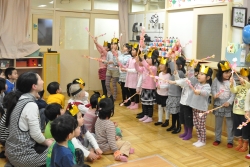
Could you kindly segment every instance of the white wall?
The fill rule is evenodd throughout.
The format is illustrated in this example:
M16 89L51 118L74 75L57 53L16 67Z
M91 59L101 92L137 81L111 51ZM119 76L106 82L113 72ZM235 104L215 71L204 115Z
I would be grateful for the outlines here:
M138 23L139 26L141 22L143 27L144 25L144 14L131 14L130 16L129 14L128 23L129 26L128 31L129 31L128 34L128 39L131 40L132 40L132 34L133 36L132 28L134 24L134 23ZM136 33L135 32L134 39L135 41L136 39L136 35L140 35L140 32ZM140 30L140 28L138 25L138 30Z
M119 11L118 10L118 1L116 2L108 1L104 2L100 1L94 1L94 9L109 10Z
M156 14L158 15L158 23L160 23L160 27L162 27L162 23L166 24L165 23L165 12L158 12L156 13L148 13L146 14L145 27L146 34L151 37L151 41L152 41L156 38L154 37L163 37L164 39L165 30L161 28L159 30L158 28L158 24L154 25L153 23L150 23L151 17Z
M191 8L190 10L170 12L168 15L168 37L178 37L178 40L179 38L182 46L183 46L191 40L192 40L193 36L193 27L193 12ZM184 53L187 58L192 58L192 44L190 44L183 48Z

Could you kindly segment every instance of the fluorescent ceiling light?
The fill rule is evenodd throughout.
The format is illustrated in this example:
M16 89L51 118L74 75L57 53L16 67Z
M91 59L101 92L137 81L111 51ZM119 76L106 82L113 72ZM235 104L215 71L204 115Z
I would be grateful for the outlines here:
M40 5L37 7L44 7L48 5L46 5Z
M51 4L53 4L53 1L50 1L52 2L48 2Z

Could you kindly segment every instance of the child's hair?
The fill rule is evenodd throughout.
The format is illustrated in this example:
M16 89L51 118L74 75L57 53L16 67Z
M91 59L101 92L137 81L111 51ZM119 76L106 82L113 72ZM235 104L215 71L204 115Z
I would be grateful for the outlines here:
M44 113L46 117L47 118L51 121L53 121L58 115L62 115L61 114L60 110L62 109L61 105L57 103L52 103L48 105L47 105L44 111Z
M49 83L49 85L47 87L47 91L51 94L56 94L57 90L60 88L60 84L57 82L53 82Z
M41 98L42 98L44 94L44 90L43 90L39 92L38 93L40 97Z
M2 68L1 70L0 68L0 75L3 71Z
M128 49L128 53L131 55L132 55L131 51L132 49L130 44L126 43L122 46L124 46Z
M98 98L100 98L100 93L98 92L94 92L94 93L90 98L90 103L92 108L97 108L98 102Z
M200 63L198 63L194 70L195 72L199 72L201 66Z
M155 50L153 50L151 58L152 60L152 65L158 65L159 63L158 59L159 55L159 53L157 49Z
M5 76L8 80L9 79L8 75L12 75L12 72L17 69L14 69L16 68L10 67L6 69L5 72Z
M65 114L56 118L51 124L51 133L56 142L60 143L66 141L67 138L69 134L73 132L78 126L78 124L76 120L71 116L66 114Z
M108 43L107 47L109 52L111 49L111 43Z
M0 92L3 90L5 90L6 80L4 78L0 78Z
M101 99L99 103L98 104L97 113L99 118L104 120L104 119L112 117L114 114L114 102L112 98L111 96L111 98L107 98Z
M22 94L27 93L29 93L32 89L32 87L34 84L37 85L38 77L37 78L37 73L33 72L24 72L26 73L22 73L18 78L16 83L17 91L12 91L5 96L9 95L8 96L9 100L7 107L6 123L6 127L10 126L9 125L10 120L10 116L17 103L19 98L20 98Z
M77 97L82 90L81 86L79 85L81 84L71 84L70 88L69 86L68 95L71 97Z
M223 82L223 73L226 72L231 71L231 69L224 71L223 72L220 64L224 65L226 61L227 62L228 61L220 60L222 61L218 62L217 66L218 68L217 75L216 73L216 78L217 78L219 82Z
M73 80L72 83L67 84L67 94L70 98L71 94L70 96L70 91L69 90L72 84L82 84L80 86L82 89L85 85L85 83L81 78L77 78Z
M178 57L178 60L177 58L176 63L179 69L177 69L183 71L184 75L186 73L185 66L186 60L182 57Z
M212 78L213 70L209 67L207 74L205 74L205 75L210 77L209 81L208 79L207 82L211 87L212 83ZM207 67L206 65L205 67Z

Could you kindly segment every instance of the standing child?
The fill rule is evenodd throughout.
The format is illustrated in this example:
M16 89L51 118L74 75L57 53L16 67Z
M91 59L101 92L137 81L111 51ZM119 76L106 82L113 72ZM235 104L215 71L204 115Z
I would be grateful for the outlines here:
M99 64L99 68L98 72L99 78L101 81L103 93L103 95L107 96L107 91L105 83L106 77L107 65L100 61ZM102 46L97 42L97 38L95 38L94 41L95 44L97 49L101 56L100 59L105 60L106 60L107 54L107 52L111 50L111 44L106 41L105 40L103 46Z
M172 131L173 134L176 134L180 132L181 130L181 126L179 118L180 107L181 91L182 91L181 87L171 84L169 86L168 97L166 103L166 111L172 114L172 123L171 127L168 128L167 131ZM177 60L175 60L177 58L172 58L171 62L170 60L168 66L170 67L172 75L171 76L170 80L174 82L175 78L173 74L175 70L179 70L178 71L179 78L184 78L185 76L185 72L186 72L184 67L186 62L184 58L179 56ZM169 114L167 114L166 126L168 126ZM177 127L176 125L177 122ZM176 61L176 63L174 62Z
M231 72L230 63L227 61L220 61L217 65L218 69L216 77L213 82L212 85L212 94L214 98L214 108L218 107L223 105L224 107L218 109L213 111L213 113L215 116L215 140L212 144L216 146L220 144L221 142L222 125L224 117L226 118L227 130L227 136L228 134L227 143L227 147L232 149L233 145L233 118L232 113L233 107L233 103L235 96L235 94L230 91L230 82L229 80L232 74ZM234 82L234 86L236 86L235 84Z
M250 87L249 78L250 80L250 75L249 69L243 68L240 71L241 78L239 78L240 80L240 85L239 85L235 87L234 85L234 81L232 77L230 79L230 89L232 93L235 93L235 96L233 110L233 117L234 135L237 140L238 138L238 143L236 147L235 146L235 150L242 152L244 152L248 150L248 140L249 136L248 135L249 127L250 125L248 123L247 126L241 129L237 129L238 126L243 122L245 122L245 102L247 91L248 91Z
M137 84L138 78L138 74L135 68L135 64L136 62L135 57L136 57L138 52L140 53L139 49L139 45L137 43L133 45L131 55L132 53L132 58L129 60L127 68L123 68L122 70L127 71L127 74L125 83L125 87L127 87L129 91L129 95L128 96L130 97L136 93ZM139 99L139 95L137 94L131 98L131 104L126 108L133 109L138 109Z
M65 104L65 99L64 94L63 96L60 86L61 85L57 82L51 82L47 87L47 91L51 94L48 96L47 103L47 104L56 103L60 104L62 107L63 109Z
M141 98L143 114L144 116L138 120L146 123L148 123L153 121L152 117L153 115L153 105L155 104L156 100L156 85L153 77L156 76L157 72L157 68L156 66L158 62L158 58L159 54L158 50L154 50L154 49L148 52L147 58L146 61L141 53L140 57L137 57L136 59L136 63L135 67L138 72L142 72L142 86L141 84L142 89L141 94ZM144 67L139 66L139 61L142 62L143 66Z
M17 70L15 68L11 67L7 68L5 71L5 75L6 79L7 89L5 93L6 94L10 92L15 90L16 89L15 87L15 83L18 77Z
M193 123L195 127L197 130L198 141L192 144L195 146L198 147L204 146L206 143L206 127L205 125L207 114L205 113L208 109L209 102L208 101L211 91L211 87L209 86L213 83L211 78L213 73L212 69L207 66L201 65L200 70L198 76L198 82L194 87L195 90L191 93L186 103L190 105L189 106L193 108ZM200 114L204 114L201 117Z
M121 53L119 50L119 45L118 47L119 39L115 38L114 37L111 41L111 48L112 50L107 53L107 66L106 79L105 83L107 90L107 95L110 96L112 95L110 85L111 79L112 77L113 92L114 90L113 95L115 101L117 97L117 83L119 79L119 75L118 60L118 56L122 54Z
M250 121L249 116L250 118L250 88L247 92L246 98L245 101L245 110L246 112L245 116L248 121ZM246 159L250 159L250 142L248 142L249 152L248 153L245 157ZM247 127L246 126L242 128L247 128L246 130L248 131L248 141L250 140L250 131L249 131L250 129L248 124Z
M170 84L176 84L182 87L182 93L180 101L180 114L179 112L180 123L184 125L184 133L178 136L184 140L188 140L192 138L193 124L193 113L192 108L188 105L187 101L190 96L193 92L193 91L190 87L187 81L188 78L193 86L198 82L196 78L199 72L200 66L197 61L192 60L188 66L187 69L188 69L187 74L187 78L180 79L178 74L176 71L174 74L176 80L174 81L169 81ZM194 66L196 66L195 70L194 67Z
M156 99L158 106L158 122L155 123L156 126L161 124L163 128L167 123L168 118L169 120L169 114L167 117L166 102L166 101L168 97L168 80L169 80L171 76L171 71L169 67L168 69L167 59L166 59L163 57L162 56L160 63L159 68L161 72L159 74L159 78L157 82L157 90ZM162 123L163 123L162 119L163 115L163 110L165 111L165 115L166 119L165 123L162 125Z
M127 43L123 45L123 54L122 54L118 56L119 66L119 81L121 86L123 103L124 103L125 106L129 106L131 102L129 101L125 102L126 99L129 98L129 92L128 87L125 87L125 83L127 74L127 72L121 69L127 66L130 58L131 58L131 46Z
M128 141L116 140L116 135L114 122L110 121L110 117L112 117L114 113L114 103L112 99L110 98L103 98L105 99L101 99L98 105L98 117L99 117L96 122L95 127L97 141L100 147L104 154L112 154L113 152L115 160L120 161L126 162L129 155L130 154L134 153L134 149L131 149L131 145Z

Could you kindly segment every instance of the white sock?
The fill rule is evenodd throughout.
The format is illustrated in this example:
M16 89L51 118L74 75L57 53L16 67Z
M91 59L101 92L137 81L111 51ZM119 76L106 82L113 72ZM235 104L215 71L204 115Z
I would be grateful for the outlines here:
M166 120L169 120L170 118L170 112L168 111L167 110L165 106L164 108Z
M206 143L199 141L201 142L198 142L195 146L197 147L201 147L205 145L206 145Z
M199 140L196 142L192 144L195 145L199 143L201 141Z
M158 105L158 122L162 122L163 110L162 106L160 105Z

